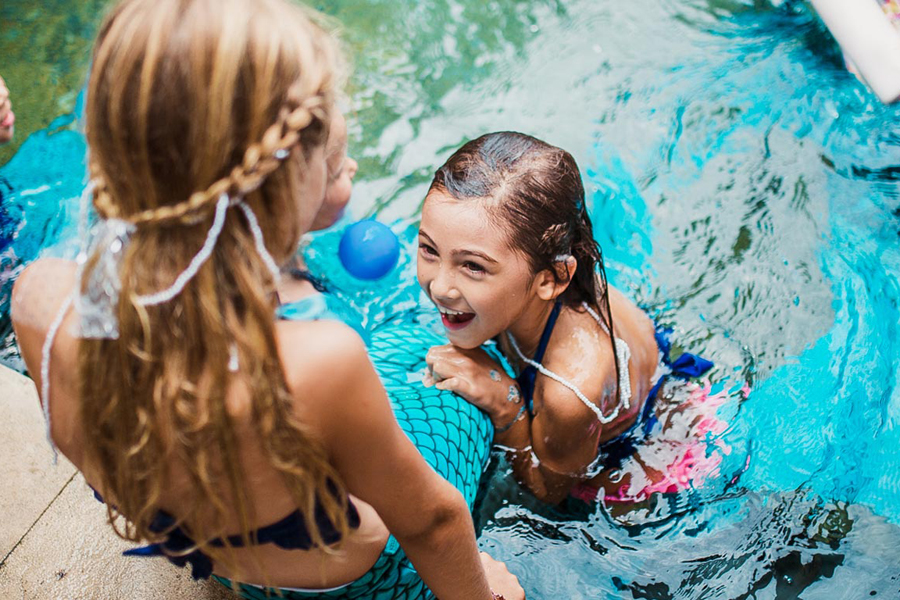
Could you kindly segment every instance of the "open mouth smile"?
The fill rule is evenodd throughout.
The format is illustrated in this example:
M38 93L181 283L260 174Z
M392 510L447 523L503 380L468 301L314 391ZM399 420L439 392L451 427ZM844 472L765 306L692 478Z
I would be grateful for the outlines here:
M437 307L441 315L442 323L446 329L453 331L457 331L466 327L475 317L475 313L470 313L453 310L437 304Z

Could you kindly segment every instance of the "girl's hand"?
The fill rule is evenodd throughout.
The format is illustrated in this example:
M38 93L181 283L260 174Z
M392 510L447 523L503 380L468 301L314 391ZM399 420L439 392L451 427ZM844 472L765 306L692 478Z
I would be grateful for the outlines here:
M12 139L14 130L15 117L12 111L12 105L9 96L9 91L5 84L4 80L0 76L0 144L4 144Z
M492 558L491 556L484 552L480 552L481 561L484 568L487 579L493 592L500 595L505 600L525 600L525 593L516 576L509 572L505 564Z
M448 345L431 347L425 358L431 372L422 380L426 386L454 392L489 414L495 427L503 427L516 418L522 406L522 399L516 382L481 348L467 350Z

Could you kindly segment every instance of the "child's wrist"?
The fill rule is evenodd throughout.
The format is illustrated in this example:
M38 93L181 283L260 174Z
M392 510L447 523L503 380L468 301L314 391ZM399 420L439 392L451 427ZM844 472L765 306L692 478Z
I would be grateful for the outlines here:
M515 381L508 377L504 377L502 383L498 385L492 404L492 408L488 411L492 422L496 429L503 429L505 425L521 417L524 406L519 388Z
M503 434L509 430L525 417L526 408L524 404L522 404L515 413L503 420L499 420L492 415L491 421L494 426L495 434Z

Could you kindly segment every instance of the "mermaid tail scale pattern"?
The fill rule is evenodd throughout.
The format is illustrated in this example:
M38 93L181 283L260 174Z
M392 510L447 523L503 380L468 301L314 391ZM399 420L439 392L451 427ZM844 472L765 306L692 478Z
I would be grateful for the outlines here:
M493 434L493 428L487 415L455 394L422 385L421 376L426 371L425 354L430 347L447 343L444 339L414 323L402 322L391 324L373 332L370 344L370 352L376 369L387 391L400 427L418 448L427 462L461 492L472 509L480 478L487 463Z

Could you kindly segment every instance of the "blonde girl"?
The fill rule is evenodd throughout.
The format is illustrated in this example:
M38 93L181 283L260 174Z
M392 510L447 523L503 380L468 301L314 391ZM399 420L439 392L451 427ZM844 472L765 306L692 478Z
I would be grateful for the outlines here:
M110 522L127 540L154 542L145 552L164 554L199 578L213 575L249 599L278 593L285 597L491 599L524 597L514 578L499 564L479 555L467 506L458 492L431 470L399 428L360 339L340 323L275 321L275 288L279 267L291 256L322 205L326 178L325 138L335 111L337 57L333 43L302 9L283 0L123 0L106 17L95 45L86 112L92 199L98 218L81 264L44 260L31 264L14 286L13 319L22 354L41 392L51 439L107 504Z

